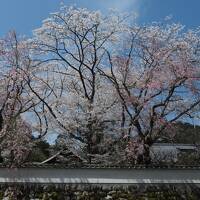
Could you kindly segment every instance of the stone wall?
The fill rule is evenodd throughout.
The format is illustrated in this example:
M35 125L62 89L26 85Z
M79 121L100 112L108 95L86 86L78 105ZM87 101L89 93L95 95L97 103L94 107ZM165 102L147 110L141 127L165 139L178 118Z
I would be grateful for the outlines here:
M200 187L192 185L137 185L126 187L114 187L108 188L99 187L88 185L83 186L55 185L28 185L30 186L24 185L19 186L13 185L1 186L0 195L0 200L168 200L199 200L200 194Z

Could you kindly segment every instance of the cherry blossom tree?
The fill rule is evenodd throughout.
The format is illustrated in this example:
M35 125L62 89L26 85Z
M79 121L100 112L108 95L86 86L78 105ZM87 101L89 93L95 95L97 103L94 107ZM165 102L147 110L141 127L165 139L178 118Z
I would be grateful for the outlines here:
M112 87L106 79L100 76L99 69L101 69L105 60L105 49L118 40L117 33L122 31L124 27L125 16L120 16L110 15L106 17L99 12L94 11L92 12L85 9L70 8L63 6L60 11L51 15L51 17L43 21L42 27L34 31L35 36L31 42L33 48L38 59L38 64L43 72L43 85L46 85L53 93L45 102L46 107L49 112L51 117L55 122L54 130L57 130L61 134L67 134L70 138L75 140L84 144L87 157L89 162L91 162L91 156L98 153L95 146L102 141L105 130L112 130L113 126L112 124L117 117L116 108L117 103L113 93Z
M39 112L35 111L39 105L41 101L38 100L31 91L29 85L32 80L32 73L35 71L31 69L32 62L29 53L26 40L22 39L18 39L16 34L14 31L10 31L5 38L1 39L0 44L1 45L0 49L0 94L1 92L0 101L0 145L1 153L8 158L9 163L13 166L22 164L26 159L32 147L33 143L33 134L34 128L33 124L26 114L29 112L39 115Z
M165 25L159 24L154 24L146 27L131 26L128 32L124 33L124 37L121 43L121 49L117 50L114 55L107 51L110 66L108 70L101 71L103 75L107 77L113 84L123 107L123 127L127 129L126 134L130 139L134 134L139 138L138 143L130 140L127 149L129 156L133 149L140 149L143 153L138 161L146 164L150 163L150 148L153 143L164 136L172 137L174 133L173 124L178 121L198 118L199 112L200 95L199 86L200 81L199 60L199 31L192 31L184 32L182 26L178 24ZM137 146L139 142L141 147Z
M99 12L63 6L59 12L54 13L47 19L43 21L42 27L34 31L34 37L29 41L33 52L34 61L37 71L34 75L40 89L36 91L29 83L29 87L34 94L43 104L43 112L48 114L48 119L51 123L51 128L60 135L66 135L68 141L74 141L67 145L74 147L81 146L88 162L91 163L93 155L100 152L93 149L99 145L97 134L112 138L116 137L127 144L126 151L129 157L132 152L134 158L137 150L141 156L137 162L149 164L150 160L150 148L153 143L164 136L173 137L173 123L191 118L197 118L199 114L198 110L200 101L199 94L199 31L185 31L181 25L172 23L167 25L156 23L146 26L139 26L133 23L129 15L123 15L115 13L105 16ZM104 145L111 144L106 141Z

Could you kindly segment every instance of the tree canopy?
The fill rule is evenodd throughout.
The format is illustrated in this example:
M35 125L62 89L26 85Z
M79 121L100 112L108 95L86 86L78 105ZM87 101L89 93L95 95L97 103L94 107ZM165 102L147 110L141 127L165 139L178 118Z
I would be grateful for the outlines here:
M28 136L36 134L35 140L40 139L53 132L58 135L58 142L63 149L67 148L84 162L90 163L111 162L120 163L127 159L133 159L139 163L150 164L150 147L160 138L164 136L168 138L176 137L175 124L179 121L186 121L199 118L200 92L199 81L200 41L199 30L184 30L183 25L171 23L153 23L149 25L136 25L132 15L113 12L105 16L98 11L90 11L86 9L62 6L60 10L44 20L42 26L34 31L34 36L28 39L18 38L14 32L10 32L0 43L0 76L2 85L0 86L1 94L0 122L1 148L7 148L11 145L16 155L25 156L25 150L20 148L23 141L23 146L28 152L35 141ZM177 142L185 134L178 132ZM186 135L190 137L189 131ZM8 144L8 140L13 142Z

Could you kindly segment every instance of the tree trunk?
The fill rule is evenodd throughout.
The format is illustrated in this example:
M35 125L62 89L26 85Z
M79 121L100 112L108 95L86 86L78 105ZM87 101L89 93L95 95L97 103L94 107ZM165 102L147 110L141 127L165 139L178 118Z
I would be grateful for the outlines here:
M154 141L151 136L147 136L144 141L144 164L146 165L150 165L152 162L150 153L150 149L154 142Z
M143 153L138 156L137 160L137 164L148 165L152 164L151 163L150 147L152 146L153 142L154 141L150 138L145 138L145 140L143 142Z
M144 151L143 160L143 164L148 165L152 164L151 163L150 147L148 144L144 144Z

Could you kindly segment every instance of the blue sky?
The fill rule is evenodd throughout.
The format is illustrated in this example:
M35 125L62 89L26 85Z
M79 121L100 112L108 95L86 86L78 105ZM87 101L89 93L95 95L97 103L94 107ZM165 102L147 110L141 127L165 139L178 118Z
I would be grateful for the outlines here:
M200 0L64 0L65 4L70 5L75 4L79 7L86 7L90 9L97 9L106 12L109 8L114 7L122 11L134 11L138 13L138 22L143 24L144 23L149 23L153 21L158 21L163 20L165 16L169 15L173 15L173 21L180 22L185 25L189 28L193 28L200 25ZM19 34L26 35L30 35L33 29L38 28L41 24L42 20L48 17L49 13L58 10L61 0L0 0L0 36L2 36L10 30L15 29Z

